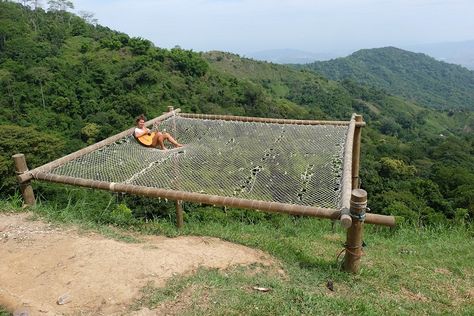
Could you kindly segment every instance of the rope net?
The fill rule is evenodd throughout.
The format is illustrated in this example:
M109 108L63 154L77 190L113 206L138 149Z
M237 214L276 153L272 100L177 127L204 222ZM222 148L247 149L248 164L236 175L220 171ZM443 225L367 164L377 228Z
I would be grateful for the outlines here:
M230 197L336 209L341 208L344 147L348 130L348 125L297 125L199 119L174 116L163 121L152 128L171 133L184 147L165 151L141 146L131 135L111 144L77 158L49 171L53 174L86 179L128 184Z

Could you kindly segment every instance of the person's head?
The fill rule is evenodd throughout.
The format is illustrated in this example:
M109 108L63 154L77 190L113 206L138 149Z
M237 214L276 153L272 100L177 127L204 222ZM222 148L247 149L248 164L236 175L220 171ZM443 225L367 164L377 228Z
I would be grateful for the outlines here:
M136 123L137 127L141 128L142 129L144 127L146 119L146 118L143 114L139 116L136 119Z

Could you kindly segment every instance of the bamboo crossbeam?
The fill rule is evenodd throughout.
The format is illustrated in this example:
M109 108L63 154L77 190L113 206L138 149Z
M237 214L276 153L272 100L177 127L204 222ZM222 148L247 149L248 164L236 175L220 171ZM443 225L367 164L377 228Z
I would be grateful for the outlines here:
M293 215L309 216L337 220L340 216L340 211L333 209L272 202L252 200L230 197L225 197L173 190L138 186L134 185L101 181L84 179L58 175L41 172L35 172L35 179L46 181L73 185L116 192L120 192L151 197L155 197L166 198L172 200L179 200L216 205L259 210L267 212L283 213ZM367 214L365 222L371 224L375 224L387 226L395 226L395 222L394 217L375 214Z
M341 126L348 125L351 123L348 121L333 121L311 120L305 120L283 119L272 118L250 117L241 116L223 115L202 114L188 113L180 113L179 116L186 118L206 119L213 120L222 120L233 121L252 122L267 123L284 124L309 125L337 125ZM365 121L360 123L356 123L356 126L365 126Z
M135 127L134 127L110 137L77 151L53 161L24 173L18 176L18 181L22 183L31 179L34 178L34 174L38 172L47 172L70 161L108 145L127 136L132 135L134 132ZM164 120L180 112L180 109L177 109L171 112L168 112L160 116L146 122L144 126L151 126L157 122Z

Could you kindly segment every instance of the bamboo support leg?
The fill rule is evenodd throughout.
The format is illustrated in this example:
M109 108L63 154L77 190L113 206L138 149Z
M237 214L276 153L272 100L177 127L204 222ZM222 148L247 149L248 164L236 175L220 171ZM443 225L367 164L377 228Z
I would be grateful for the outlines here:
M33 190L31 184L32 183L28 180L23 182L19 181L21 193L24 201L24 205L27 206L34 206L35 204L35 198ZM12 157L14 161L16 172L19 176L20 175L24 173L29 170L28 169L25 158L24 154L16 154L12 156Z
M181 229L183 227L184 223L183 216L183 212L182 201L178 200L175 201L176 211L176 225L178 229Z
M360 269L360 261L362 254L363 232L364 216L367 203L367 191L360 189L352 190L350 211L353 218L352 224L347 231L347 235L344 260L342 268L345 272L358 273Z

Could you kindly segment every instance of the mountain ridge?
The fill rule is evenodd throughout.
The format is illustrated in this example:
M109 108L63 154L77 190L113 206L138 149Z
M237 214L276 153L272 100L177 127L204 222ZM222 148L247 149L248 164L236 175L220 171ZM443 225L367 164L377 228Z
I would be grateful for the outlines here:
M414 101L426 106L444 109L474 109L474 72L458 65L449 64L435 59L422 53L415 53L391 46L377 49L363 49L353 53L349 56L321 62L316 62L302 66L294 65L300 69L307 69L324 75L333 80L351 79L362 84L367 84Z

